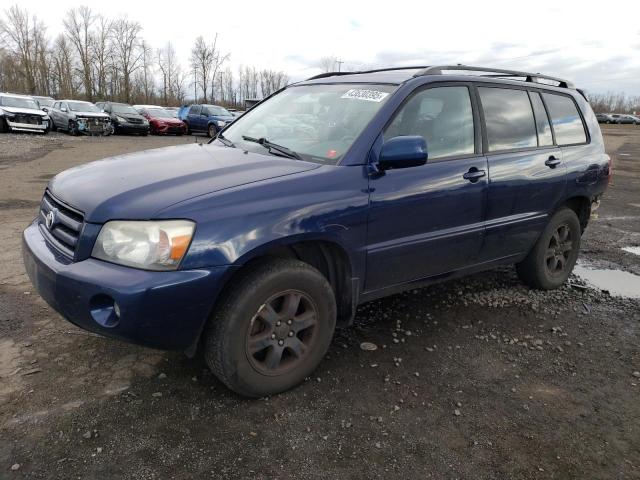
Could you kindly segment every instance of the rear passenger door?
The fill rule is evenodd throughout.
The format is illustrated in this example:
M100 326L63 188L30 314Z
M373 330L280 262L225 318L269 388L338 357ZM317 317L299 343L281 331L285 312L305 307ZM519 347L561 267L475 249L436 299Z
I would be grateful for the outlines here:
M524 254L529 251L546 225L553 210L564 194L566 185L566 172L561 149L556 146L547 111L541 96L537 91L514 87L498 87L494 85L477 85L484 123L484 147L488 158L489 182L486 227L486 234L481 256L483 262Z
M486 161L480 150L480 131L477 112L472 101L470 85L457 83L423 88L412 94L399 109L383 133L384 141L398 136L420 135L427 141L428 159L425 165L405 169L389 170L382 175L370 178L370 206L367 239L367 261L365 289L370 292L395 285L454 271L475 263L482 241L488 175Z

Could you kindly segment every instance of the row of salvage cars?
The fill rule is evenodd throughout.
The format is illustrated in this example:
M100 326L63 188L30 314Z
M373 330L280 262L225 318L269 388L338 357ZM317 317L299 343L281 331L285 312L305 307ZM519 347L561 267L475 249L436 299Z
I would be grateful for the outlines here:
M45 134L53 130L65 131L73 135L110 135L114 133L134 133L142 135L153 134L167 134L171 133L179 135L186 133L186 124L177 117L177 110L153 105L141 105L131 106L127 104L111 102L101 102L94 104L89 102L76 100L55 100L49 97L30 96L14 94L0 93L0 132L36 132Z

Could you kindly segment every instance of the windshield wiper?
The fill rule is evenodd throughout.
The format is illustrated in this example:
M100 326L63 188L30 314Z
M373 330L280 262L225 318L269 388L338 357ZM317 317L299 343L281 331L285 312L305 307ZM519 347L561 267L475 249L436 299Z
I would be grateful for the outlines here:
M208 142L209 143L213 142L216 139L220 140L221 144L222 142L224 146L235 148L235 144L230 140L225 137L221 132L217 136Z
M257 138L246 136L242 136L243 140L250 142L257 143L265 148L271 153L276 152L285 157L300 160L302 160L302 158L299 154L292 150L288 148L269 141L265 137Z

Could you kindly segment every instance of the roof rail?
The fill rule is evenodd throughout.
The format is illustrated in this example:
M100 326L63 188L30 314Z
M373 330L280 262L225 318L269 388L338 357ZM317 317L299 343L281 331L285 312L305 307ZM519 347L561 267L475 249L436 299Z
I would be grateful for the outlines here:
M422 65L418 66L411 66L389 67L368 70L356 71L352 71L330 72L322 73L311 77L305 80L306 81L317 79L325 78L333 76L347 75L358 74L366 74L379 72L403 70L425 69L429 67Z
M442 75L446 70L481 72L489 73L491 77L520 77L524 78L526 82L540 83L539 79L549 80L558 83L557 87L566 88L575 88L574 84L570 81L542 74L503 69L499 69L488 67L478 67L459 64L457 65L448 65L430 66L423 69L416 73L414 77L429 75Z

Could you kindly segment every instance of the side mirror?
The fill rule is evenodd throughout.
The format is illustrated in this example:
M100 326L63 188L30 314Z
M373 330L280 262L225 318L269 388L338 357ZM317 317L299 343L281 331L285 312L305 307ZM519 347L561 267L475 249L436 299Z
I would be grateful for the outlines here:
M41 110L48 113L48 107L41 107Z
M426 163L428 157L426 140L421 136L398 136L385 141L381 150L378 163L381 170L397 169L413 167L423 165Z

